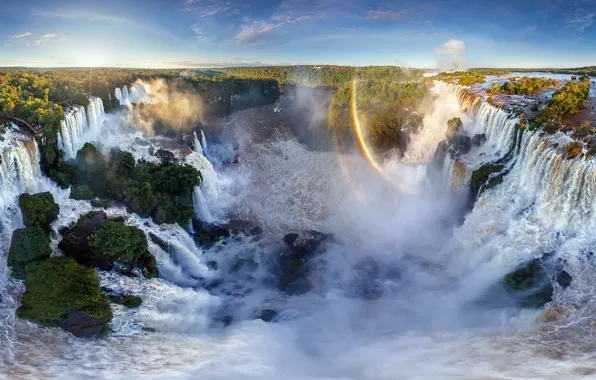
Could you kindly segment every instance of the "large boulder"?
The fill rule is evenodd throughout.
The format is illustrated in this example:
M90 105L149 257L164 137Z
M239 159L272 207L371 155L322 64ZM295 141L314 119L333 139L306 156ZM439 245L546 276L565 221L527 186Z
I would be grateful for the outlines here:
M32 262L49 258L52 252L50 245L50 240L49 233L41 227L27 227L29 228L18 229L13 232L10 249L8 256L8 264L12 269L12 276L19 279L25 279L25 265Z
M488 163L473 171L471 181L471 185L472 197L475 199L485 190L492 188L502 183L504 176L507 174L505 170L505 165L500 163Z
M110 270L115 267L125 272L129 272L135 269L140 269L145 277L158 277L158 272L156 260L148 250L147 238L142 230L132 226L126 226L120 219L108 219L104 211L93 211L81 217L73 227L65 231L59 247L67 256L72 257L79 263L88 267L95 267L105 270Z
M473 145L478 146L482 145L483 143L487 141L486 135L483 133L481 134L477 134L472 137L472 141Z
M446 133L446 138L449 140L453 138L454 136L463 132L463 124L460 118L456 117L454 117L447 122L447 126L448 126Z
M57 220L60 209L58 204L55 202L52 194L48 192L41 193L32 195L27 193L23 194L19 197L19 204L22 212L24 225L31 227L36 226L48 228L53 221Z
M102 269L108 270L112 267L110 261L103 257L102 255L96 256L91 251L89 244L89 240L91 236L107 219L106 213L102 211L93 211L85 215L81 216L73 227L66 230L63 234L63 238L58 247L68 256L73 258L80 264L90 267L98 267Z
M553 288L549 276L540 259L535 259L517 268L517 269L505 276L504 281L505 290L511 295L515 297L520 306L525 307L531 307L538 308L543 306L552 300Z
M312 289L312 285L308 278L309 276L309 261L318 254L322 253L327 242L331 240L332 235L311 230L301 234L295 233L290 233L284 236L283 240L285 244L285 248L278 257L278 287L283 291L289 294L302 294L307 292Z
M109 330L112 314L107 298L102 294L97 273L94 269L85 268L71 258L65 257L54 257L42 261L31 263L26 266L27 276L25 280L26 291L22 294L21 305L17 310L18 318L36 321L45 326L61 327L79 337L88 337L106 334Z

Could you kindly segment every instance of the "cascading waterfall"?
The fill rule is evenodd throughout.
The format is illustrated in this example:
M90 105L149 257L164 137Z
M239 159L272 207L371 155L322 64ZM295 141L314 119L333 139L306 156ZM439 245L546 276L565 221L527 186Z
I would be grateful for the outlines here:
M210 223L224 219L223 210L231 201L229 192L230 190L231 181L216 172L211 162L205 157L202 145L196 133L194 133L194 151L186 157L186 162L190 164L200 171L203 179L200 185L195 190L194 195L195 215L199 219Z
M202 129L201 132L201 143L204 155L207 156L209 155L208 147L206 138L204 133ZM196 133L195 136L196 138Z
M105 113L102 100L98 97L91 98L86 112L84 106L78 106L73 108L65 114L65 119L61 121L60 128L60 132L58 136L58 146L64 151L67 158L71 158L75 156L77 151L82 147L83 143L82 138L84 133L91 130L96 130L99 126L101 119Z
M120 88L116 87L114 91L115 98L118 100L120 106L124 104L124 100L123 96L122 91Z

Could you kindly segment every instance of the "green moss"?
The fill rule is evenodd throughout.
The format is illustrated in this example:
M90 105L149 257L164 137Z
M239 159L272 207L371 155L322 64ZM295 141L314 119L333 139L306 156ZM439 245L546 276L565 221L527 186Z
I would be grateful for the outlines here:
M504 166L503 164L495 163L490 163L484 165L472 173L472 180L471 178L472 185L472 192L475 198L482 193L485 189L489 189L501 183L506 173L503 172Z
M29 228L18 229L13 232L10 250L8 256L8 264L12 269L12 275L16 278L23 279L25 276L24 268L27 263L48 258L52 252L50 245L50 240L49 233L45 230L39 227L27 227Z
M565 145L565 150L567 154L567 158L570 159L577 157L581 152L583 148L583 146L580 142L576 141L574 141Z
M75 185L71 187L71 191L70 198L77 200L90 200L94 197L94 193L93 192L87 185L83 184L84 185Z
M107 220L92 234L89 240L89 246L92 253L105 257L109 260L123 266L128 269L139 268L143 268L147 269L151 272L157 271L154 258L151 261L152 256L148 251L148 246L147 239L143 231L135 227L124 225L121 221L113 220Z
M97 273L94 269L88 269L77 263L73 259L64 257L54 257L43 261L31 263L26 266L27 277L25 281L26 290L22 297L21 304L17 311L18 318L33 320L47 326L59 326L61 321L65 319L69 308L80 308L82 312L90 316L104 321L106 325L112 320L112 313L106 298L102 294Z
M46 228L54 221L57 220L60 209L58 204L54 200L53 195L48 192L33 195L27 194L22 194L19 198L19 202L23 216L24 224L30 227L34 226L38 226Z

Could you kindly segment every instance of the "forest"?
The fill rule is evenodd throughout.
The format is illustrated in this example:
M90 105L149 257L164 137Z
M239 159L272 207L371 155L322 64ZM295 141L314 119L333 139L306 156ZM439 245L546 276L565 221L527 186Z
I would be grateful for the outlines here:
M339 66L323 65L319 66L313 65L306 65L302 66L272 66L250 67L235 67L219 69L219 70L228 74L244 78L259 79L276 79L280 85L292 85L314 87L332 87L337 88L346 83L350 82L354 79L396 82L408 82L421 80L424 70L403 68L394 66L373 66L361 67Z
M541 78L523 77L521 78L516 78L501 84L497 83L493 83L492 87L486 91L490 94L524 95L536 94L541 89L551 87L558 87L560 83L556 80L548 78Z
M568 115L576 114L584 109L586 100L589 94L590 80L589 76L583 76L578 82L573 81L568 83L563 87L556 91L547 105L538 112L530 126L533 129L543 126L546 131L557 131L562 125L563 119Z
M453 82L461 85L468 86L477 83L485 83L485 75L491 75L489 74L484 74L483 72L459 71L457 72L444 72L440 73L438 78L445 81L449 82Z

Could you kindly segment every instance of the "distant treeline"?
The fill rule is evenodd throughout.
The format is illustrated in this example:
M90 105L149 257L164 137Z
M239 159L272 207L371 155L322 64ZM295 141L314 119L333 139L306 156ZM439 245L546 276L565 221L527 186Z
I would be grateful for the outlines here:
M559 82L557 80L546 78L539 78L524 77L520 78L516 78L501 84L499 83L493 83L491 88L486 91L490 94L526 95L535 94L541 89L549 87L555 87L559 86Z
M368 80L394 82L409 82L421 80L424 70L403 68L395 66L373 66L361 67L339 66L323 65L319 66L315 65L305 65L303 66L272 66L250 67L236 67L217 69L223 72L232 75L244 78L259 79L274 79L283 85L293 85L313 87L333 87L337 88L346 83L350 82L355 78L362 80Z
M596 66L584 66L586 67L572 68L516 68L498 69L476 68L469 69L469 71L477 72L496 71L502 71L506 73L515 72L538 72L553 73L562 74L583 75L596 76ZM501 75L499 74L485 74L488 75Z

